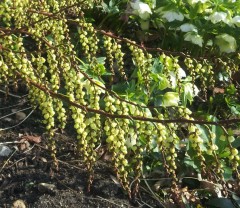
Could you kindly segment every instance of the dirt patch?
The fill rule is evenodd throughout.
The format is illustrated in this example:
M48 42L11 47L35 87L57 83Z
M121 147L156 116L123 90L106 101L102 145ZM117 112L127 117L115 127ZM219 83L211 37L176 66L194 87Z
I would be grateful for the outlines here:
M114 179L115 174L112 170L111 165L109 161L99 160L95 166L95 178L92 185L90 194L86 190L87 174L84 166L82 162L76 154L76 147L74 135L67 133L58 133L55 138L57 146L57 157L59 161L59 171L54 170L52 160L47 145L47 140L44 135L44 128L40 121L40 115L36 112L29 117L25 122L12 129L4 131L0 131L0 143L10 149L11 153L7 156L0 156L0 206L5 208L12 207L15 202L15 207L24 208L24 207L41 208L66 207L70 208L85 207L140 207L160 207L160 204L151 197L151 194L141 193L134 204L129 201L127 195ZM41 136L41 141L28 141L28 145L22 147L17 142L21 141L23 135L30 135L34 137ZM10 120L0 120L0 129L18 124L13 114ZM1 112L1 116L11 113L3 109ZM16 205L18 199L23 205Z

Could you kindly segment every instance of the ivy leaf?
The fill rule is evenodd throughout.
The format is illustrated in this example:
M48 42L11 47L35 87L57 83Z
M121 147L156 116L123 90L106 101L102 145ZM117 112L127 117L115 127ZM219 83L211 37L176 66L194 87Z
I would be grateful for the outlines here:
M190 104L192 104L193 98L199 93L199 89L194 85L191 83L187 83L183 85L183 93L181 95L181 100L184 107L185 105L186 107L188 100Z
M224 170L223 175L225 180L228 180L232 178L232 173L233 171L231 170L233 169L227 166L226 165L221 159L221 163L223 167L222 169Z
M118 83L114 85L112 85L112 90L117 93L120 94L125 94L127 89L128 89L129 86L128 83L124 82L126 83Z
M237 92L237 90L233 84L232 84L228 86L226 90L228 94L233 95Z
M194 163L194 159L193 161L189 156L186 156L184 159L184 163L188 166L192 167L194 170L199 171L200 171L199 169L199 165L198 167L195 162Z
M157 95L159 96L155 96L154 99L154 106L158 107L162 105L162 95Z
M235 208L235 207L231 200L227 198L215 198L210 200L205 204L214 208Z
M166 77L163 75L158 75L158 80L159 78L158 84L158 88L159 90L163 90L167 88L168 86L169 88L169 82L167 78L168 77Z
M53 36L51 34L47 36L46 37L47 40L52 42L53 44L54 41Z
M162 63L160 62L159 58L155 58L151 69L152 73L157 74L158 74L162 73L163 67Z

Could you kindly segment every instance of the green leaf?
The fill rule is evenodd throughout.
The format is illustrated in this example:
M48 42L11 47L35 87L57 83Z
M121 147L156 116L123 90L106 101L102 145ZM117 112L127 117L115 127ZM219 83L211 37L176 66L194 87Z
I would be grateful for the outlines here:
M183 92L181 96L182 97L181 101L182 99L182 105L185 106L187 105L187 101L189 101L190 105L192 103L193 99L193 85L191 83L187 83L183 85Z
M235 207L231 200L227 198L215 198L213 199L212 199L207 202L206 201L206 205L211 206L213 208L235 208Z
M182 183L183 187L187 186L189 190L194 189L199 189L200 187L200 183L199 179L191 177L185 177L182 179Z
M105 63L106 57L98 57L97 59L96 57L97 63L102 64L104 65Z
M233 174L232 168L225 166L224 165L222 169L224 170L223 175L225 180L228 180L232 178L232 172Z
M193 160L188 156L187 155L184 159L184 164L186 164L186 165L191 167L195 170L199 170L198 166L195 164L194 160Z
M236 138L232 144L233 147L235 148L239 148L240 146L240 138L237 139Z
M240 197L238 197L234 192L232 195L232 199L239 207L240 205Z
M162 63L160 62L159 58L155 58L152 66L151 71L156 74L158 74L162 73L163 67Z
M163 90L167 88L168 86L169 88L169 82L167 78L167 77L164 76L164 75L160 75L158 76L159 82L158 81L159 85L158 86L159 90Z
M154 96L154 101L153 99L154 103L154 106L158 107L162 105L162 95L157 95L159 96Z
M126 83L120 83L113 85L112 86L112 90L117 93L120 94L125 94L127 89L128 89L129 85L129 84L125 82Z

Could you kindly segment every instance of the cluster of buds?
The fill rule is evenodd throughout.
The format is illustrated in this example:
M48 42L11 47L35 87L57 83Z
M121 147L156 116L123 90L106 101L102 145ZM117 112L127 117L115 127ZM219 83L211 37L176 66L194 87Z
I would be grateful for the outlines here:
M105 36L103 37L104 41L104 47L106 51L106 54L109 65L109 66L110 69L113 77L115 75L114 66L114 62L113 47L112 38L108 36Z
M85 122L86 126L85 131L87 133L86 140L86 145L82 144L81 149L81 150L84 154L84 160L87 166L87 168L89 172L89 176L88 183L89 189L92 182L93 176L93 165L95 164L97 156L96 150L95 150L97 146L100 142L101 134L101 119L99 114L96 114L88 113L86 117ZM100 102L100 95L105 92L99 86L95 85L94 85L88 80L84 81L84 86L88 95L89 95L88 103L87 105L92 108L98 110L100 109L99 100Z
M79 20L79 25L78 30L80 42L82 46L83 50L88 61L91 63L93 57L95 57L98 49L98 44L99 40L96 34L96 30L94 28L91 23L87 23L83 20Z
M174 88L178 87L180 93L181 87L181 79L184 77L186 77L186 73L185 72L180 66L178 62L178 58L174 57L172 57L168 56L163 53L160 57L160 60L163 65L163 72L166 76L169 82L171 87Z
M204 141L203 140L201 136L202 133L200 131L194 124L189 124L188 129L189 134L189 138L190 144L194 150L197 158L199 159L202 172L205 177L206 174L206 170L205 159L202 153L202 145Z
M115 75L115 73L119 73L121 77L122 77L126 80L127 78L124 69L124 59L123 61L124 54L121 49L121 45L116 42L115 40L110 37L106 36L104 36L104 45L106 52L106 53L108 60L109 66L111 70L112 75Z
M147 53L145 54L142 49L141 49L137 47L132 44L128 43L128 46L130 50L132 53L133 61L135 65L138 69L138 76L140 76L139 82L140 81L141 83L143 79L143 85L143 87L144 85L149 93L150 80L151 82L150 77L149 75L151 71L152 61L152 55Z
M129 171L129 164L127 158L127 152L128 154L126 143L126 137L127 131L126 133L124 129L126 126L126 121L124 120L111 120L107 118L105 122L104 130L107 137L106 142L108 143L109 149L112 152L114 165L116 169L118 177L122 184L125 189L130 193L129 188L129 183L128 179ZM106 111L114 114L118 110L115 106L116 99L109 95L108 95L104 98L105 104L105 109Z
M7 83L9 79L8 76L9 78L9 73L11 73L11 70L10 72L9 68L7 64L6 65L2 58L2 57L1 55L0 66L0 72L1 70L0 75L0 83Z
M162 143L163 145L164 151L166 158L166 163L168 168L167 170L168 172L175 181L177 180L176 174L175 172L177 168L176 162L177 154L176 147L179 143L179 139L175 132L177 132L176 131L178 127L176 124L171 123L167 125L166 129L167 131L167 135L165 141L164 139Z
M227 141L228 145L225 149L225 151L230 153L228 157L229 161L231 164L233 169L237 174L238 177L240 177L239 172L238 174L238 169L240 162L240 158L238 149L234 148L232 144L235 140L234 135L233 137L230 133L229 135L222 135L220 136L220 140L225 141Z

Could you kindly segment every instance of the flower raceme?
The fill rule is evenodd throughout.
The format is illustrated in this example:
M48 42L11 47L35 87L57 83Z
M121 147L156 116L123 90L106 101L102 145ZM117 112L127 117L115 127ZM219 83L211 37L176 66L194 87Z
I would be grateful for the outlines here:
M182 68L178 68L177 70L177 74L172 71L169 73L170 77L171 83L172 88L176 88L177 86L177 79L181 79L186 77L186 73Z

